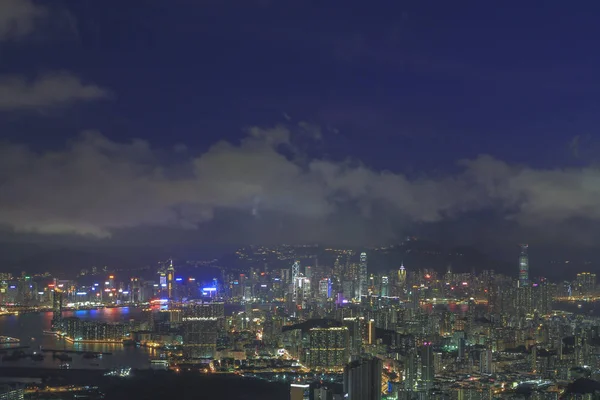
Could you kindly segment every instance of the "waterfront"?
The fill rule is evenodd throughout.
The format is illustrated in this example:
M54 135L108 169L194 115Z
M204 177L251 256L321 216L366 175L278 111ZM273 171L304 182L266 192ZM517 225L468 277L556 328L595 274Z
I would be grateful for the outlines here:
M141 369L149 367L149 358L159 356L159 350L148 348L143 348L106 343L99 344L79 343L71 343L59 337L42 333L50 328L52 316L51 312L21 314L16 316L10 315L0 317L0 335L14 337L20 339L19 346L29 346L29 349L23 349L27 353L39 351L40 347L51 349L104 352L113 353L100 358L86 359L82 355L70 354L73 360L68 362L72 368L95 369L110 369L122 366L128 366ZM63 317L74 316L83 319L90 319L109 322L126 322L140 317L140 309L124 307L122 308L107 308L95 310L85 310L63 313ZM34 361L29 358L25 358L15 361L0 361L0 366L59 368L61 362L57 359L53 359L52 353L45 353L44 361ZM0 348L9 348L13 346L3 346Z

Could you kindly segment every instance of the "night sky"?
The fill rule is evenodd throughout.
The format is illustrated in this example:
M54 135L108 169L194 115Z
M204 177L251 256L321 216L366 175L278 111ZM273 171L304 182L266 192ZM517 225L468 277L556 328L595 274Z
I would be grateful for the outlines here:
M498 2L472 1L379 1L237 0L58 1L0 0L0 167L0 222L5 240L118 242L135 244L320 242L359 245L399 242L405 235L419 235L451 245L468 244L503 251L520 242L568 250L596 245L600 232L600 171L597 166L600 113L600 3L593 1Z

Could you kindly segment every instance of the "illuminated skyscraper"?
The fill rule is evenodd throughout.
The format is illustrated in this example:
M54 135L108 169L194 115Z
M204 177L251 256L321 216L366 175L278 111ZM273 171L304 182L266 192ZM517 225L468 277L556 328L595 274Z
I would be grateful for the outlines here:
M320 280L319 285L319 296L323 299L327 299L331 297L331 282L329 278L324 278Z
M363 296L368 295L368 276L367 259L367 255L364 251L360 254L359 275L359 279L360 295Z
M404 289L406 285L406 270L402 262L401 266L398 271L398 284Z
M528 251L527 253L528 248L528 244L521 244L521 252L519 258L519 287L524 287L528 286L529 282L529 268Z
M171 258L170 261L169 265L167 269L166 277L167 289L167 296L169 299L173 298L173 290L175 278L175 270L173 265L173 261Z
M60 288L55 287L53 291L53 318L51 322L51 330L56 332L62 330L62 312L63 292Z
M292 266L291 271L292 269L291 276L291 284L293 296L294 301L297 298L296 285L297 278L300 276L300 263L299 261L295 261Z
M381 285L380 292L380 296L385 297L389 296L389 279L387 276L383 276L381 279Z
M305 308L306 301L312 296L311 291L310 280L301 274L300 274L294 279L293 290L293 300L296 306L300 306L301 308Z

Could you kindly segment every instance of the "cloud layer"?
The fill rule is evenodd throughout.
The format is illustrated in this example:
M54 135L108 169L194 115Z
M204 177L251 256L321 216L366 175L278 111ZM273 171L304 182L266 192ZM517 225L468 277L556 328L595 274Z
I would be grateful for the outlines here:
M32 0L2 0L0 3L0 41L11 40L17 40L27 36L34 32L37 25L43 18L47 16L48 10L41 6L37 5Z
M354 229L360 229L361 220L367 226L372 219L399 220L418 223L440 222L474 212L491 210L528 227L565 222L579 217L600 220L600 171L594 168L563 170L539 170L511 165L488 156L461 161L462 172L452 176L428 177L412 180L401 174L375 171L357 162L338 162L322 159L307 160L296 153L290 129L281 126L270 129L253 128L239 146L226 142L217 143L203 154L187 156L179 150L170 153L154 150L146 141L136 140L130 143L116 143L96 132L86 132L59 151L37 153L25 146L10 144L0 145L0 223L17 231L50 234L72 233L105 237L116 230L151 226L195 228L228 213L243 216L245 222L271 218L275 215L329 227L328 235L347 228L343 221L352 214ZM227 227L233 231L243 229L241 220L229 219Z
M98 100L111 96L107 90L95 85L83 83L80 78L66 72L42 75L34 80L28 80L21 76L0 76L0 110L7 111L29 109L37 109L67 105L77 102Z

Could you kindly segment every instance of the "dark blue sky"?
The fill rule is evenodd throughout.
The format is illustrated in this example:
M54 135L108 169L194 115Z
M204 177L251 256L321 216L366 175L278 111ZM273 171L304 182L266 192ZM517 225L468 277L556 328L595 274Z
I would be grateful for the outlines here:
M276 240L386 243L416 232L462 243L503 241L511 245L520 242L593 244L600 235L599 170L595 167L598 144L596 129L600 121L600 23L600 3L593 1L555 1L533 2L438 1L176 0L119 1L66 0L58 1L4 0L0 5L0 129L5 140L0 147L0 178L6 198L0 201L0 225L19 233L70 234L107 238L131 229L138 234L149 227L185 228L183 236L226 243ZM308 140L296 131L300 122L309 123L308 133L321 131L322 140Z
M284 112L294 119L339 129L340 134L326 139L325 150L333 157L357 157L373 167L409 172L450 168L456 160L486 153L507 161L539 166L569 165L577 162L569 151L569 143L577 135L594 135L600 113L600 53L596 51L600 28L597 22L600 6L597 2L502 2L494 6L487 2L436 2L360 1L328 2L296 1L146 1L142 7L137 2L103 1L64 1L63 6L72 16L72 30L47 33L43 39L2 45L1 72L34 75L47 71L67 70L114 93L112 99L53 112L2 114L0 128L8 139L27 142L43 147L59 146L83 129L98 129L111 139L145 138L158 148L183 143L202 150L221 138L240 139L244 127L285 122Z

